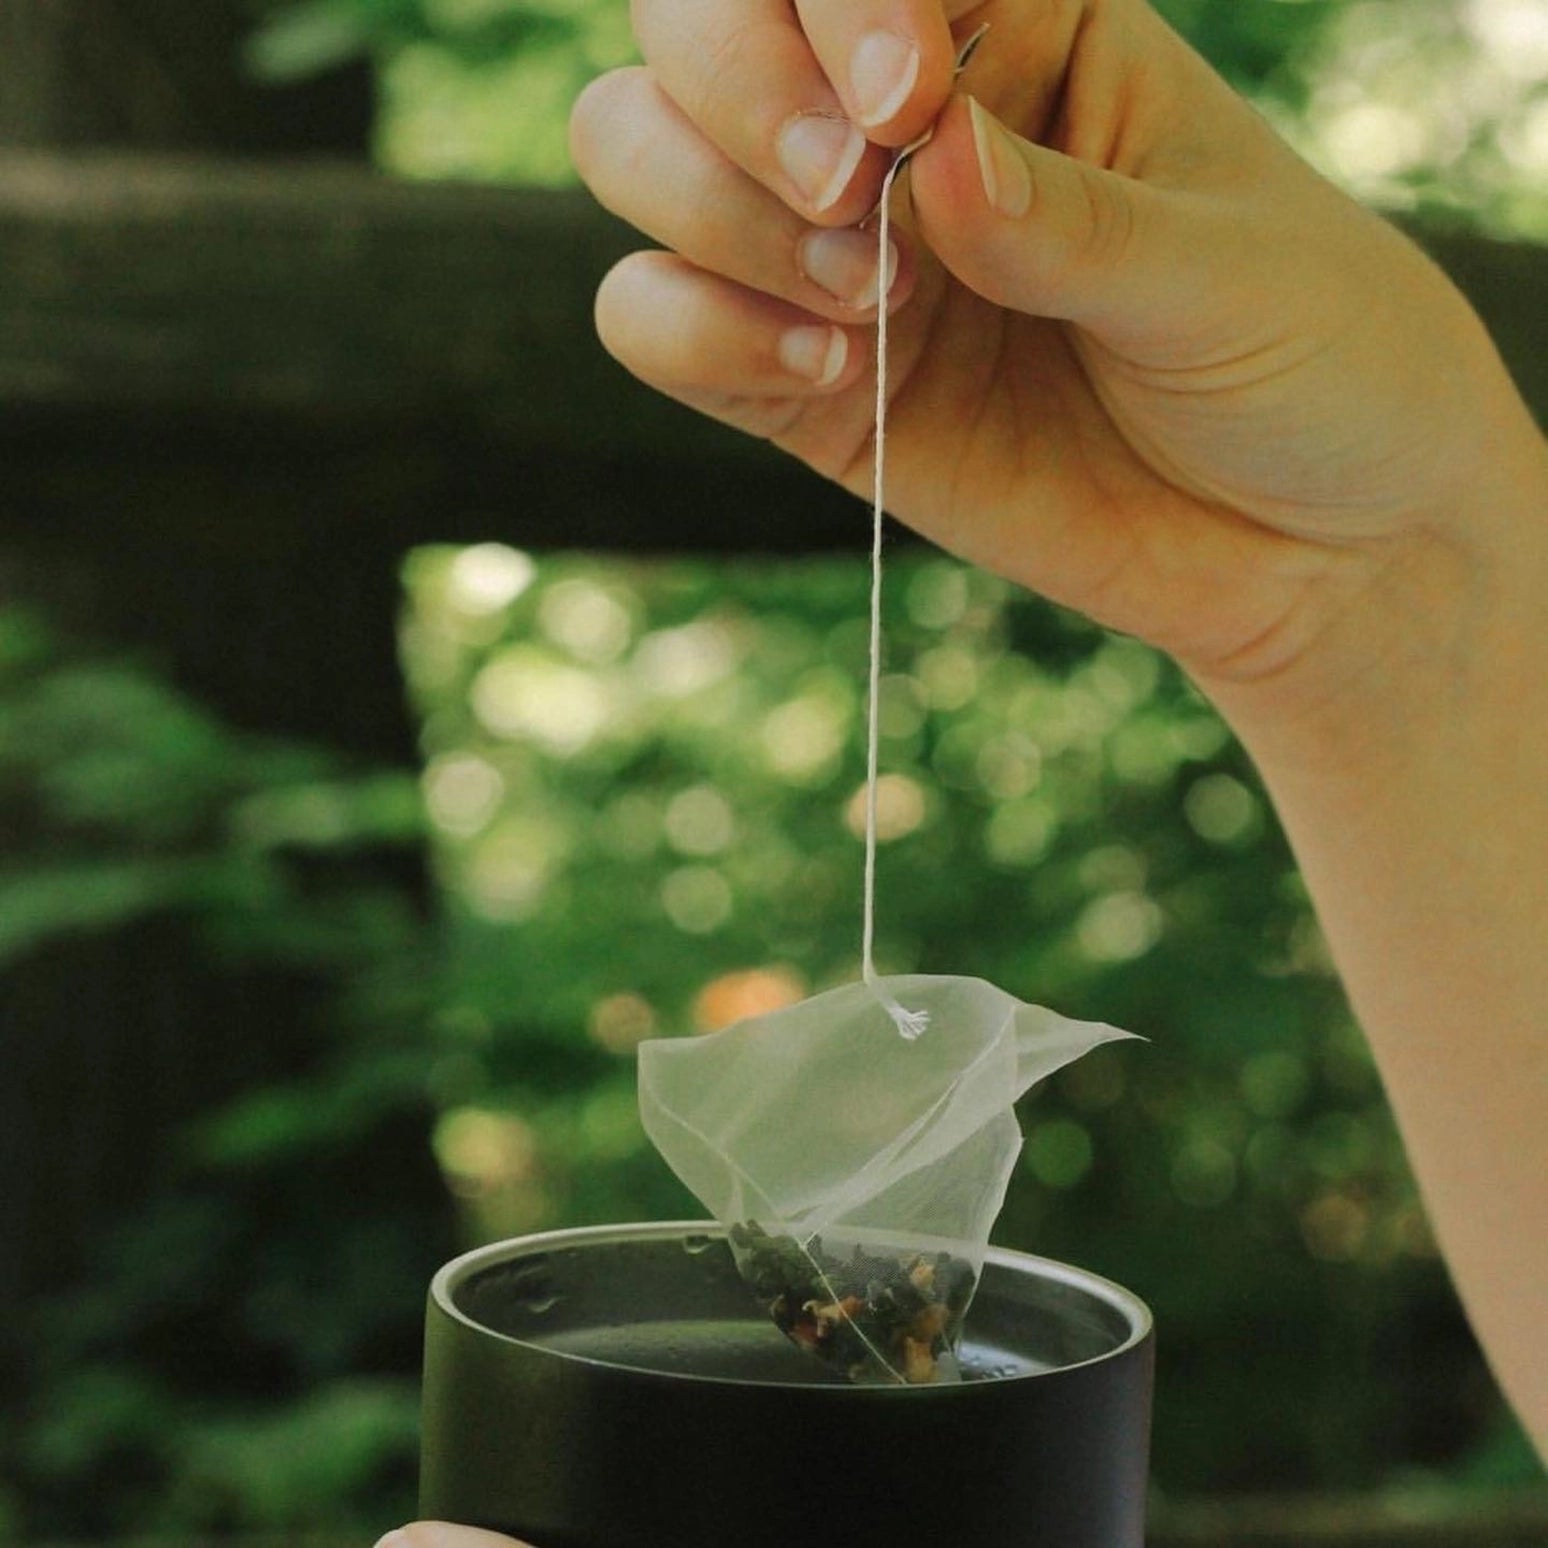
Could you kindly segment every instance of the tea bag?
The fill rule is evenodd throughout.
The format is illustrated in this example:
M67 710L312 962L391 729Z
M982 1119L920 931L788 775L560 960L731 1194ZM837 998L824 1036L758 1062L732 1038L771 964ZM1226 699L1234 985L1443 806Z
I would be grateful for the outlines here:
M915 1384L955 1378L957 1342L1022 1140L1012 1105L1030 1086L1101 1043L1131 1035L1105 1025L1068 1020L973 977L879 976L873 962L888 317L883 306L877 324L862 980L701 1038L645 1041L639 1048L640 1106L645 1129L668 1164L724 1227L743 1278L786 1336L853 1380ZM930 139L928 132L899 152L884 184L878 212L878 272L885 272L891 186L907 157ZM959 71L985 32L981 27L959 53Z
M727 1230L741 1275L787 1337L855 1380L919 1383L953 1377L955 1346L1022 1141L1012 1105L1030 1086L1097 1045L1130 1035L1105 1025L1068 1020L975 978L918 975L851 984L701 1038L649 1040L640 1047L640 1105L646 1132L674 1171ZM913 1039L902 1035L878 990L929 1018L927 1030Z

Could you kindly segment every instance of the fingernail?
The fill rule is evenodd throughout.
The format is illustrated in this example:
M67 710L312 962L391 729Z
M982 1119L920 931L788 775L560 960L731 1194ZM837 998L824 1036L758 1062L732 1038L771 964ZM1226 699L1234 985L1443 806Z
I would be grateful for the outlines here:
M1025 215L1031 204L1033 190L1030 171L1020 150L1008 132L982 108L976 100L969 95L968 103L975 147L985 197L990 206L1003 216L1017 218Z
M870 233L851 228L814 230L804 236L798 247L798 262L805 276L849 307L865 309L876 305L883 288L889 294L898 269L899 256L896 242L888 242L885 287L878 283L876 239Z
M401 1529L393 1529L382 1536L375 1544L375 1548L403 1548L406 1541L405 1537Z
M905 38L891 32L875 31L863 35L855 46L850 63L851 85L861 124L870 127L885 124L902 109L917 82L920 68L920 58L917 48Z
M820 387L831 385L843 371L847 358L849 343L847 334L839 327L804 325L788 329L779 340L778 353L781 362L786 369Z
M829 209L843 195L865 151L866 141L856 128L843 119L809 112L790 119L779 132L776 150L781 167L816 213Z

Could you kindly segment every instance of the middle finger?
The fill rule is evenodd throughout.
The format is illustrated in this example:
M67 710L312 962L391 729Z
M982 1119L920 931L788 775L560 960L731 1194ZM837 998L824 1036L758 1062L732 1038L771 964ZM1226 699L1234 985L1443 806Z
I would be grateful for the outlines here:
M890 154L869 142L845 115L838 96L818 62L788 0L633 0L634 30L643 55L667 94L710 141L735 163L806 218L827 225L855 224L873 207Z

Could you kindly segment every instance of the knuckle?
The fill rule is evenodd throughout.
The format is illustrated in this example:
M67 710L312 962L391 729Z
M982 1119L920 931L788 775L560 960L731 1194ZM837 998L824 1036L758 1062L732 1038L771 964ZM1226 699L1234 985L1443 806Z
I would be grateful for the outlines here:
M1079 179L1086 203L1085 241L1082 257L1085 265L1096 272L1109 273L1122 265L1133 244L1135 220L1132 202L1109 175L1086 175Z
M682 111L695 123L702 126L726 118L726 104L737 101L749 79L756 80L762 68L755 49L756 29L748 23L729 23L714 35L704 41L691 71L686 71L668 87L669 93Z

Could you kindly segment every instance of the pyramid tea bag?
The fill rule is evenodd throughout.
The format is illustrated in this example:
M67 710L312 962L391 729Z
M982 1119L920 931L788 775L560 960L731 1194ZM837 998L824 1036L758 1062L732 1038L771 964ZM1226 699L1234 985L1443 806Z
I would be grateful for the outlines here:
M1018 1000L981 979L910 975L848 985L705 1037L649 1040L640 1047L640 1104L647 1133L677 1175L726 1228L741 1275L787 1337L855 1380L921 1383L953 1376L956 1342L1022 1141L1012 1105L1030 1086L1099 1044L1130 1035L1105 1025L1072 1021ZM883 995L929 1017L922 1035L903 1037Z
M645 1041L640 1047L640 1107L646 1132L677 1175L726 1228L739 1272L783 1333L852 1380L916 1384L955 1377L957 1342L1022 1140L1012 1105L1031 1085L1101 1043L1131 1036L1107 1025L1070 1021L973 978L946 976L881 977L873 964L887 360L887 307L877 319L862 980L701 1038ZM886 272L891 186L908 156L930 139L929 131L898 152L882 186L877 232L879 273ZM988 28L980 27L958 53L959 73Z

